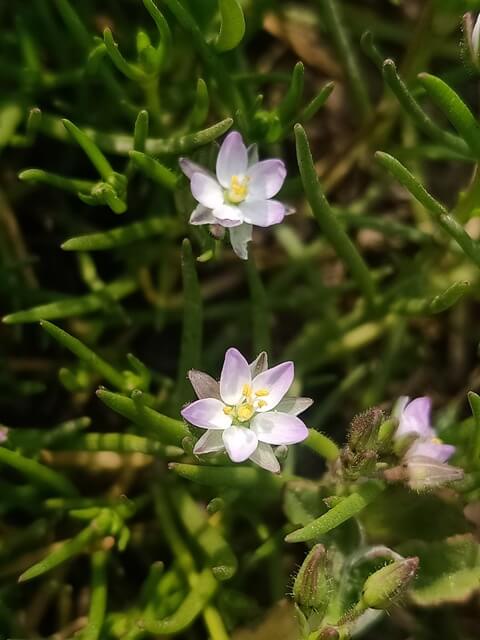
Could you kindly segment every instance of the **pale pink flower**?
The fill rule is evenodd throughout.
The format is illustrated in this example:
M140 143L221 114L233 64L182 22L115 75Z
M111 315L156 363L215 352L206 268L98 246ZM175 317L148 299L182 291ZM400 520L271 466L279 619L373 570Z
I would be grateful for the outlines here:
M410 401L408 397L402 396L398 401L395 411L399 421L399 425L395 435L395 439L411 436L417 436L406 452L405 458L419 457L432 459L442 463L447 461L455 452L455 447L451 445L445 444L437 437L435 430L431 424L431 399L428 397L420 397Z
M216 163L216 175L199 165L185 158L181 158L179 162L183 172L190 180L192 195L199 204L190 216L189 224L198 225L206 224L228 228L233 249L240 258L247 259L248 255L247 244L251 241L253 225L267 227L281 222L286 214L290 212L284 204L273 199L281 188L286 176L285 163L279 159L270 159L259 161L256 144L247 149L240 133L233 131L227 135L221 146Z
M258 465L272 472L279 472L280 466L271 445L291 445L302 441L308 436L308 429L297 416L313 403L309 398L298 398L285 396L294 379L294 366L292 362L285 362L269 369L266 353L262 353L250 365L236 348L229 348L226 353L219 383L208 374L195 370L189 371L189 378L199 399L186 406L182 411L183 418L195 426L205 429L206 433L195 443L194 454L202 454L226 450L232 462L243 462L249 459Z

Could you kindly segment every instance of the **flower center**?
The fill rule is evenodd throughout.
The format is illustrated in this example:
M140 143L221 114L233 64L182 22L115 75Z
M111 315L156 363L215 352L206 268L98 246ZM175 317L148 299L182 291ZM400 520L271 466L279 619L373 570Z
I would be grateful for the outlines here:
M245 177L241 178L235 174L231 179L230 188L225 192L225 196L227 201L233 204L238 204L244 201L248 193L248 189L249 177Z
M267 405L267 403L263 398L269 395L268 389L263 388L253 392L252 387L246 383L242 390L242 397L237 405L233 406L225 406L222 411L227 415L232 416L233 419L241 423L249 422L255 414L257 410Z

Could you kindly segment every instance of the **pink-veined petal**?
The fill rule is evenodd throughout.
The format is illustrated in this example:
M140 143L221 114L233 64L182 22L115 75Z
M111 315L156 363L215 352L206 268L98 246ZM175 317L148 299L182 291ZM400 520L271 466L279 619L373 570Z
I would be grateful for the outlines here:
M250 460L259 466L273 473L278 473L280 470L280 464L273 451L272 447L268 444L262 443L264 442L259 442L257 447L255 451L250 455Z
M199 204L192 213L188 222L193 225L214 224L216 221L214 216L212 210L200 204Z
M256 434L250 429L242 427L231 426L223 432L222 436L225 447L230 458L234 462L242 462L248 459L257 448L258 442Z
M245 222L258 226L267 227L282 222L285 216L285 207L281 202L274 200L258 200L254 201L245 201L239 204L238 206Z
M288 445L297 443L303 441L308 435L308 430L304 423L297 417L288 414L275 411L264 413L257 413L254 417L251 423L251 428L256 434L259 441L276 445Z
M215 221L216 225L222 227L225 234L225 229L237 228L242 225L242 221L240 220L222 219L215 219Z
M233 131L227 135L221 146L217 159L216 166L216 173L218 181L225 189L229 189L231 185L231 180L232 176L244 176L247 170L248 160L247 150L244 144L240 133Z
M254 378L252 382L252 389L254 394L258 394L258 397L263 401L262 406L257 409L260 413L272 410L286 394L292 383L294 378L294 366L292 362L286 362L278 365L261 373Z
M264 351L262 351L253 362L249 364L250 369L251 371L252 379L261 373L268 369L268 354Z
M191 189L193 197L201 204L210 209L215 209L223 204L223 190L215 179L203 173L197 172L193 174L191 181Z
M243 394L243 389L245 385L250 385L251 381L251 377L249 365L241 353L235 348L229 348L226 353L220 379L220 392L222 400L229 405L234 405L239 402Z
M217 430L207 430L196 443L192 452L197 455L215 452L219 451L224 449L223 436L223 431Z
M285 413L292 415L298 415L307 409L313 404L313 400L309 398L303 397L284 397L277 405L275 408L277 411Z
M196 394L199 399L210 398L215 398L220 400L220 392L219 383L212 377L208 374L198 370L192 369L187 374L191 384Z
M431 401L430 397L420 397L413 400L406 405L399 416L399 426L396 432L396 436L398 437L413 433L423 438L430 438L434 436L435 432L430 423Z
M209 170L202 166L192 161L187 158L179 158L179 165L183 173L190 179L191 179L194 173L202 173L213 178L215 177Z
M183 408L181 412L182 417L193 425L206 429L227 429L231 424L232 420L231 416L227 415L223 410L225 406L220 400L213 398L206 398L195 401Z
M239 226L243 221L243 216L238 206L223 203L217 207L213 210L213 214L216 219L218 223L223 224L223 220L228 221L236 222Z
M230 230L230 240L233 250L238 257L244 260L248 259L248 244L252 238L252 225L244 223L239 226L235 227Z
M286 175L286 170L284 162L278 159L268 159L257 163L249 168L246 175L250 179L248 185L248 195L247 200L265 200L274 197L280 190L284 182Z

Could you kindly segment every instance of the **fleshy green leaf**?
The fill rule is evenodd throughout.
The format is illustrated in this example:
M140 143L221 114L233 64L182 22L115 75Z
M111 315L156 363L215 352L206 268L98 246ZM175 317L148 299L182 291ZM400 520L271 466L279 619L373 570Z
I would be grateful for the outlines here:
M219 0L219 6L221 17L221 23L220 32L216 41L216 47L220 52L228 51L236 47L241 41L245 33L245 20L242 8L238 0Z

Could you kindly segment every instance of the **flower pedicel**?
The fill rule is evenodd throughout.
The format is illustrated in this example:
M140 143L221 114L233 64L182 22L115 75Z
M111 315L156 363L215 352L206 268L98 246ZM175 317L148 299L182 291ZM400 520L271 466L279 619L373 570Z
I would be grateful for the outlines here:
M219 383L204 372L193 370L189 372L189 378L199 399L187 405L181 412L184 419L196 426L205 429L206 433L196 443L193 453L202 454L226 450L232 462L243 462L249 459L258 465L272 472L279 472L280 466L271 445L291 445L302 441L308 436L308 429L297 416L312 404L312 399L285 396L294 379L294 366L292 362L286 362L269 369L266 354L262 353L250 365L236 348L227 349Z

